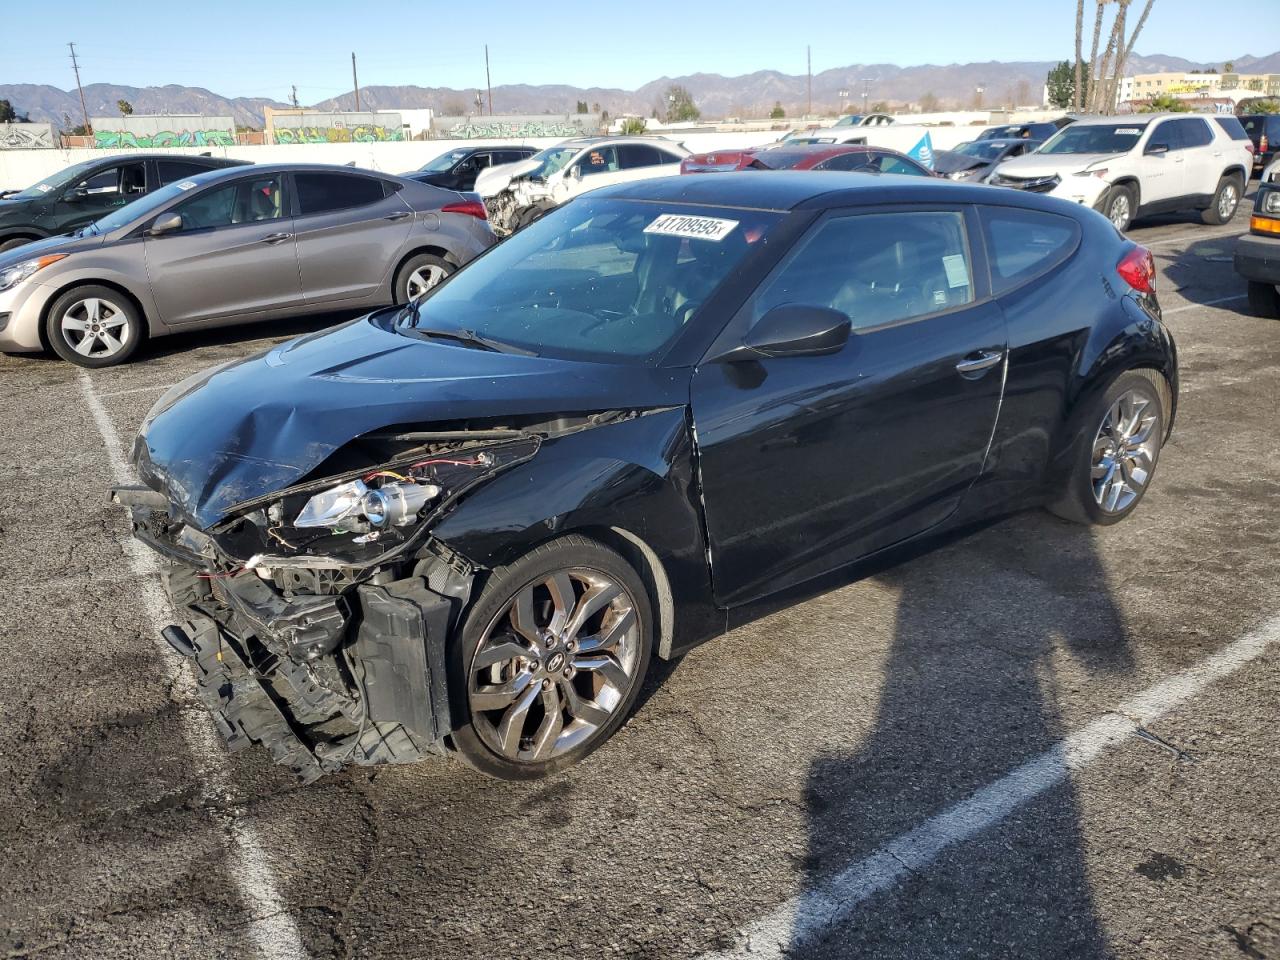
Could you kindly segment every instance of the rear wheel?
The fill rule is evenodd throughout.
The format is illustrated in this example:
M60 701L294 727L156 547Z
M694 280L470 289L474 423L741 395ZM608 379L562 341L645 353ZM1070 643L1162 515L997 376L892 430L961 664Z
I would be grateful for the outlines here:
M513 564L493 570L451 650L450 663L455 709L466 719L451 736L461 759L487 775L510 780L535 779L574 764L601 744L626 720L649 665L652 647L652 619L647 595L636 571L616 552L582 536L568 536L537 548Z
M1220 181L1209 208L1203 211L1201 215L1203 222L1210 225L1218 225L1227 223L1233 218L1237 210L1243 190L1243 185L1239 177L1232 175L1223 177Z
M1115 186L1108 191L1102 209L1105 216L1122 232L1127 231L1132 223L1135 211L1136 201L1132 189L1126 186Z
M1268 283L1249 281L1248 286L1248 302L1254 313L1261 317L1273 319L1280 319L1280 288Z
M140 313L131 301L117 290L104 286L90 285L75 288L63 294L51 306L46 323L46 333L49 344L60 357L82 367L97 368L112 366L126 361L135 352L144 336L144 327Z
M1168 393L1160 374L1150 370L1134 370L1122 374L1108 389L1089 416L1073 456L1072 472L1059 500L1049 507L1052 512L1074 522L1108 525L1119 522L1135 510L1148 488L1158 461L1168 417L1163 397Z
M398 305L407 303L421 296L452 274L456 268L441 257L430 254L419 254L410 258L398 271L394 285L395 301Z

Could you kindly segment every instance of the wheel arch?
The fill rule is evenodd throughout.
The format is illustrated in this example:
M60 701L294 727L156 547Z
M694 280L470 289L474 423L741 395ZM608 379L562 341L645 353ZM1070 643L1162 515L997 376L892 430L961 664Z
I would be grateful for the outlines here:
M427 243L414 246L403 254L395 264L390 274L391 291L394 299L396 282L402 269L412 258L424 254L436 256L447 261L456 269L461 266L456 255L441 246Z
M1117 187L1123 187L1131 190L1134 197L1134 214L1136 214L1138 208L1142 202L1142 193L1140 181L1135 175L1130 174L1121 176L1111 183L1112 188Z
M1240 202L1244 202L1243 192L1247 187L1249 178L1249 174L1241 164L1232 164L1223 171L1222 178L1237 176L1241 179L1241 193Z
M153 335L153 322L139 297L125 285L110 279L80 277L66 282L58 287L46 300L40 314L39 331L42 345L45 350L51 350L52 346L48 337L48 320L54 304L66 293L78 287L91 286L102 286L116 291L126 298L137 311L142 319L143 337L148 338Z

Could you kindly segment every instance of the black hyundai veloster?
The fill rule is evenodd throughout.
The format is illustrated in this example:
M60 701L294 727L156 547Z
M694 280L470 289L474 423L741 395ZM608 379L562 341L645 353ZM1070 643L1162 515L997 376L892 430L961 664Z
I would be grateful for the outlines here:
M204 373L170 391L147 416L133 453L144 486L117 489L138 536L168 559L168 587L182 620L164 634L193 664L205 699L232 748L258 741L306 780L346 765L412 761L430 753L452 753L492 776L528 779L581 760L624 721L653 657L671 658L728 629L766 598L828 574L855 574L887 550L1040 503L1070 520L1110 525L1140 504L1174 420L1177 391L1176 349L1159 316L1152 257L1092 210L1021 192L889 176L755 172L702 178L672 177L594 191L521 231L406 308L386 310Z

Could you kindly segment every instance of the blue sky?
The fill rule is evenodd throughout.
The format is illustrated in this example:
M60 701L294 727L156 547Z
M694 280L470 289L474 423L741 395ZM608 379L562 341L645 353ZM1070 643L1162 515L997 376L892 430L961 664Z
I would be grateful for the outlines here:
M0 83L48 83L68 90L74 83L65 41L77 41L83 80L141 86L171 83L207 87L222 95L286 98L292 83L305 103L350 91L350 52L358 53L361 84L475 87L484 83L483 44L489 43L495 83L560 83L631 88L662 76L708 71L731 75L766 69L804 73L806 44L812 45L814 72L855 62L923 63L1065 59L1073 46L1075 0L807 0L803 3L709 0L620 0L461 3L315 0L305 3L223 0L189 5L155 0L51 0L45 3L5 3ZM1221 16L1202 0L1157 0L1137 50L1218 61L1248 53L1261 57L1280 48L1280 0L1256 0Z

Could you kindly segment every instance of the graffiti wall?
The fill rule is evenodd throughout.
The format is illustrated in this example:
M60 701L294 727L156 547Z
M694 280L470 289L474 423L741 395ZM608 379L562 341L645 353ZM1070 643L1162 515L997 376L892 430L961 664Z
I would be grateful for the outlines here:
M268 107L265 111L269 139L277 145L296 144L352 143L399 142L408 139L400 114L395 112L328 112L302 109L298 110L276 110Z
M437 138L470 139L517 139L543 137L573 137L598 134L601 124L601 116L594 114L568 114L559 116L539 115L468 116L436 117L432 122L433 135Z
M52 125L47 123L17 123L13 124L0 124L0 150L39 149L51 149L57 145Z
M229 117L176 116L131 116L109 118L105 117L91 118L95 147L99 149L162 148L214 146L222 147L235 145L234 120Z

